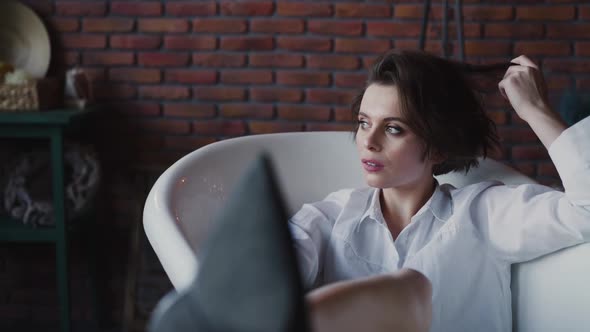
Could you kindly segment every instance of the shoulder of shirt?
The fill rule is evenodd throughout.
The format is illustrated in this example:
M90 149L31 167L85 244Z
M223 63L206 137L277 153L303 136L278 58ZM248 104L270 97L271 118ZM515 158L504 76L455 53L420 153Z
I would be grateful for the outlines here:
M463 186L465 187L456 188L448 184L440 185L448 188L441 188L441 190L448 192L452 199L455 205L463 203L469 204L475 200L482 202L495 202L504 201L509 202L514 199L515 195L525 195L522 197L532 197L533 195L545 193L551 191L557 191L556 189L540 184L536 183L506 184L497 180L489 180Z
M503 182L496 180L488 180L484 181L478 182L466 185L462 187L457 188L450 184L446 183L440 185L440 190L449 194L454 197L469 196L473 196L483 192L493 187L502 186L506 186Z

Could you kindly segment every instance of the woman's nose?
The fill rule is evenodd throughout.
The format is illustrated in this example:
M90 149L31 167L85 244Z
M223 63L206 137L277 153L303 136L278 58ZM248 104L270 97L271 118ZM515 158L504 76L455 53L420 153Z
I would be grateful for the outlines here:
M368 133L367 134L364 141L365 148L372 151L379 151L380 147L376 136L374 131L372 131Z

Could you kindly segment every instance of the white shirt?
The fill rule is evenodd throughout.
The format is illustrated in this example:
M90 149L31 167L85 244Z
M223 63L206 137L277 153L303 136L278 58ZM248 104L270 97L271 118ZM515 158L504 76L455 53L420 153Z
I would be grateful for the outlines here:
M510 331L512 322L510 280L510 264L526 261L554 251L590 240L590 117L565 130L550 146L549 153L561 177L566 192L535 184L511 186L489 181L457 188L448 184L438 185L428 202L411 218L411 222L394 241L382 216L379 198L380 189L371 188L340 190L329 195L322 201L305 205L289 221L295 241L305 285L309 288L336 281L391 272L403 268L410 268L421 272L431 281L433 289L433 316L431 331Z

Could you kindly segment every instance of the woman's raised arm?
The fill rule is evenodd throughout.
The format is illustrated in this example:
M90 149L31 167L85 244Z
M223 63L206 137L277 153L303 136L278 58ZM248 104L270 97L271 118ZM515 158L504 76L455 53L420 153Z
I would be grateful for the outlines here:
M527 122L547 149L555 140L567 127L561 118L559 114L552 110L548 104L546 86L542 74L537 65L526 56L522 55L510 61L519 65L510 66L499 85L499 89L503 96L507 98L520 118Z

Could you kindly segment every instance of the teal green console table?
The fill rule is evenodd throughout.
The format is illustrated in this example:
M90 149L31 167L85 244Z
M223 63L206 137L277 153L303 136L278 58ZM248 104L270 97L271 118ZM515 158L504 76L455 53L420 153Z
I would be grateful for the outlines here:
M86 116L91 111L65 110L56 110L54 111L28 112L0 112L0 138L43 138L48 139L51 152L52 193L54 210L55 227L38 227L34 228L4 216L0 216L0 242L42 242L55 244L56 256L57 290L58 294L61 331L70 332L70 306L68 274L68 250L66 216L64 196L64 162L63 158L64 148L63 143L65 130Z

